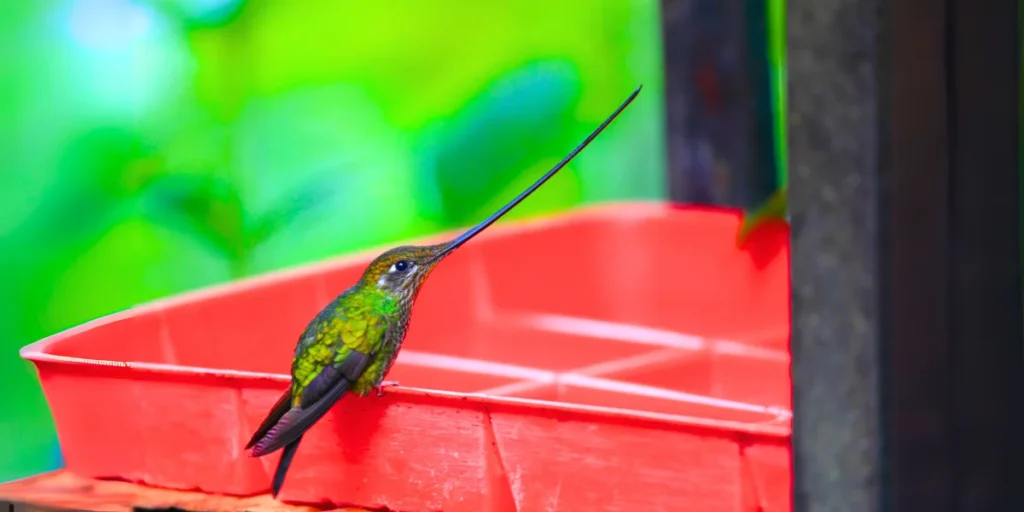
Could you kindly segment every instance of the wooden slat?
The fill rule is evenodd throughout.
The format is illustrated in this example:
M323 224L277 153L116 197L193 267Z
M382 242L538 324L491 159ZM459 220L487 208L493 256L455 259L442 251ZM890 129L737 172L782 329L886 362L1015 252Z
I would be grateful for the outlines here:
M183 512L217 512L238 511L261 512L321 512L328 510L339 512L369 512L358 508L322 508L288 505L277 501L267 494L245 498L161 489L123 482L97 480L79 477L65 471L56 471L0 485L0 512L7 512L8 503L15 503L14 511L23 512L60 512L72 510L80 511L127 512L138 510L173 510Z

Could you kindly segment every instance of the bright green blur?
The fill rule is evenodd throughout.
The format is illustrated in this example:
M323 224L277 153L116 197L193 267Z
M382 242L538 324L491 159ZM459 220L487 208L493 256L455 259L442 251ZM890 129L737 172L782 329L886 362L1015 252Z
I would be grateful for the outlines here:
M786 5L785 0L767 0L768 30L768 49L772 80L772 97L777 183L779 188L785 188L787 184L787 168L788 156L786 138L787 129L786 102L787 85L786 78Z
M59 463L54 430L33 370L16 355L21 346L84 321L162 296L475 222L559 160L640 83L645 90L629 111L556 178L508 216L523 218L600 200L663 197L664 151L659 3L654 0L473 2L451 0L371 2L332 0L241 2L218 0L17 0L0 4L0 42L6 50L0 80L0 269L0 373L5 374L0 422L0 481L55 468Z

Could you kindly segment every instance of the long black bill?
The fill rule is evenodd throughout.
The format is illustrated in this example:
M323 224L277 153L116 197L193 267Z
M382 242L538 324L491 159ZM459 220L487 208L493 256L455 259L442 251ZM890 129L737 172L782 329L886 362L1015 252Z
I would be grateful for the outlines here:
M529 196L566 165L576 156L594 139L632 102L642 89L642 84L600 125L581 143L555 166L524 191L489 217L454 239L450 244L437 258L445 256L474 237L499 219Z

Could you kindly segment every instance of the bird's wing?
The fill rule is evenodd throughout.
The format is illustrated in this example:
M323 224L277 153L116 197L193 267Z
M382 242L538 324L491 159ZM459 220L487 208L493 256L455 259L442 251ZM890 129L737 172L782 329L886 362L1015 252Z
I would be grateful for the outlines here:
M299 438L323 416L343 395L351 383L358 379L371 361L370 355L342 344L338 348L337 354L333 363L326 366L303 388L297 406L290 407L256 443L252 451L252 456L261 456L279 449Z
M272 408L251 438L245 449L252 449L292 408L293 400L292 389L290 385ZM342 359L337 365L337 372L349 380L354 381L364 371L368 361L364 354L350 349L347 356L338 355ZM338 375L331 372L322 372L310 382L303 395L303 403L309 403L312 397L320 397L325 395Z
M356 380L370 362L370 355L349 348L345 346L341 346L334 363L325 366L302 390L297 404L282 415L256 444L252 451L253 456L260 456L277 450L299 438L314 424L340 399L351 383Z

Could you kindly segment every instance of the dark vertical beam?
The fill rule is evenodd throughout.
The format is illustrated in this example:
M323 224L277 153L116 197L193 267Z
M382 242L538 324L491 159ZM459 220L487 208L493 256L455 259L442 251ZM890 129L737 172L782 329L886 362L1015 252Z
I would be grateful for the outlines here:
M959 473L957 510L1024 510L1024 496L1018 488L1024 479L1024 344L1021 339L1023 319L1020 283L1019 105L1021 86L1019 79L1019 0L972 1L949 0L951 78L953 131L951 149L953 166L952 225L953 241L952 264L953 314L954 404L955 445Z
M764 0L662 0L662 14L669 169L667 179L670 199L674 201L744 206L751 206L767 197L775 188L776 174L774 154L765 4Z
M885 208L878 219L880 302L882 309L876 342L880 344L880 396L883 406L878 419L882 433L879 490L886 510L949 510L955 484L952 408L949 392L953 376L949 327L951 291L949 285L951 235L949 229L951 183L949 140L950 125L947 50L947 13L942 3L929 0L900 0L891 2L883 18L879 57L883 71L877 83L887 101L882 103L877 136L883 141L878 158L881 187L876 191Z
M767 0L747 0L743 3L744 11L744 26L747 69L750 97L749 104L750 167L745 170L747 177L746 189L742 191L744 201L736 201L740 206L751 207L764 203L779 186L775 138L775 108L773 104L772 83L773 70L769 52L769 17Z
M796 510L1000 511L1024 509L1024 496L1016 488L1024 478L1024 322L1020 285L1019 80L1018 1L975 2L970 0L788 0L790 206L793 219L793 275L794 493Z

